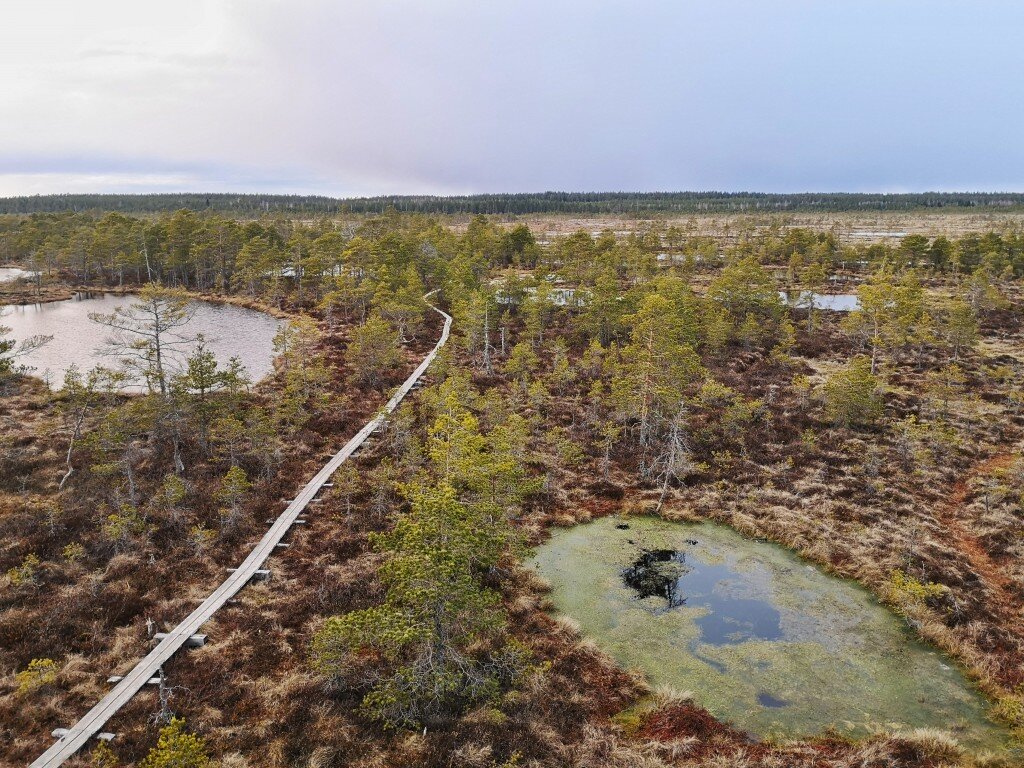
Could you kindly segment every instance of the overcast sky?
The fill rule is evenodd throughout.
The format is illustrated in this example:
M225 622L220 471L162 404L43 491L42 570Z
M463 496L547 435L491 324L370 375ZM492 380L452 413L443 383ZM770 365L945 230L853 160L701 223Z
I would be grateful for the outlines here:
M342 195L563 190L705 190L815 191L1024 190L1024 3L1014 0L391 0L28 0L5 3L0 28L0 195L99 191L262 191Z

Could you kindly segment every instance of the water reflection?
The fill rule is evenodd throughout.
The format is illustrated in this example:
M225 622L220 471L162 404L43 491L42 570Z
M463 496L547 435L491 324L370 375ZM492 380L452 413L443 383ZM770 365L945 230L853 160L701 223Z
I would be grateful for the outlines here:
M54 340L20 360L33 368L33 374L44 378L54 386L60 386L67 368L74 364L84 370L97 365L116 367L116 359L102 354L111 330L94 322L87 316L92 312L110 313L119 307L129 305L135 297L109 294L77 294L72 300L26 305L14 305L0 308L0 324L12 328L11 338L20 341L36 335L51 335ZM220 362L225 362L232 356L239 357L253 379L258 380L272 371L273 348L271 342L282 322L262 312L226 305L197 301L192 321L182 330L189 335L203 334L210 349Z
M810 305L810 300L813 296L813 302L815 309L820 309L841 312L850 312L859 308L859 300L856 294L826 294L804 291L779 291L780 295L789 306L807 309Z
M780 708L788 706L788 702L777 698L765 692L758 692L757 699L758 703L762 706L770 708Z
M782 636L779 611L766 600L738 596L735 591L742 586L731 569L723 565L712 565L693 557L688 563L686 552L670 549L644 550L622 574L623 580L641 599L655 598L669 610L683 606L706 608L706 612L695 620L700 632L700 641L716 645L742 642L753 639L775 640Z
M1007 730L986 717L987 702L970 684L957 664L911 636L904 622L856 584L827 575L782 548L744 538L724 525L669 523L651 518L630 518L627 530L613 517L558 531L536 553L532 564L552 585L551 601L557 611L575 618L584 633L624 666L643 668L652 683L695 692L699 702L714 714L753 734L786 738L819 735L830 728L850 737L924 727L944 729L972 748L1002 749L1008 742Z
M21 278L27 278L33 276L35 273L18 268L10 267L0 267L0 283L11 282Z

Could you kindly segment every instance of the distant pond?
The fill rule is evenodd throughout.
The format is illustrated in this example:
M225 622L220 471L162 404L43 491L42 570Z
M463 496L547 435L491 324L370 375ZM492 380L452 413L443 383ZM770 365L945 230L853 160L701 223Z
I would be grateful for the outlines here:
M21 278L26 278L31 277L37 273L13 267L0 267L0 283L12 282Z
M0 325L12 328L11 338L19 341L35 335L53 335L52 341L19 361L34 368L30 373L48 380L53 387L60 387L66 370L75 363L84 371L99 364L116 368L116 358L103 354L103 347L112 330L89 319L89 313L96 312L107 314L136 300L133 296L92 293L77 295L71 300L27 305L13 305L0 308ZM283 322L265 313L233 306L201 301L195 301L193 320L181 330L188 336L203 334L210 349L221 363L233 356L238 356L255 382L273 371L273 338Z
M850 312L860 308L859 300L856 294L824 294L805 291L779 291L780 295L787 305L794 307L807 308L809 304L808 297L813 297L814 308L840 312Z
M652 683L694 693L697 702L723 720L759 737L794 738L821 735L829 728L851 737L925 727L947 730L968 748L999 750L1008 745L1009 732L986 717L987 703L952 660L914 638L901 619L855 583L828 575L781 547L748 539L728 527L712 523L675 523L649 518L610 518L555 531L550 540L538 548L530 564L554 587L550 597L557 611L576 619L584 633L623 666L642 668Z

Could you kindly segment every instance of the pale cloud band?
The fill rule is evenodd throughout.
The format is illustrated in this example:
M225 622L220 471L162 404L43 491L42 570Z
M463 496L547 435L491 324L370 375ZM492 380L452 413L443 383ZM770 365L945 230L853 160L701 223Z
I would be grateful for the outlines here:
M1024 26L1024 8L1018 2L919 0L824 3L813 0L686 2L682 0L483 3L457 0L355 2L182 0L172 3L39 1L7 5L0 31L0 195L72 191L269 191L330 194L447 193L557 189L712 189L807 190L1024 189L1024 78L1019 77L1024 57L1015 32Z

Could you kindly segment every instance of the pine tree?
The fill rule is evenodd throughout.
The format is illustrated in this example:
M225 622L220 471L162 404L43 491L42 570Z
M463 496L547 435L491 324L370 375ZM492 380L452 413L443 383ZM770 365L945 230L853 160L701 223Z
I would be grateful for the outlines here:
M0 324L0 380L20 370L15 362L53 340L53 336L37 335L19 342L8 338L12 331L10 327ZM24 367L22 370L31 370Z
M194 307L184 290L149 283L140 290L138 300L125 307L120 307L110 314L90 313L90 319L113 329L114 333L108 345L107 353L117 357L128 372L140 375L150 392L156 391L166 398L170 393L170 381L185 351L194 344L195 338L184 334L183 330L192 319Z
M846 331L861 338L871 349L871 373L876 374L881 351L886 350L895 353L907 345L914 335L925 316L923 288L915 273L909 272L897 277L885 270L880 270L858 289L859 308L850 314L842 324Z
M207 768L210 764L204 738L184 731L185 721L179 718L173 718L169 724L161 729L157 745L149 751L140 764L140 768Z
M518 381L525 391L533 374L539 366L539 359L531 344L525 341L519 341L512 349L505 363L504 368L506 375Z
M971 305L965 301L957 299L952 302L946 312L941 325L941 334L952 353L952 358L954 362L958 361L962 352L973 349L978 343L979 325L975 312Z
M421 331L427 306L422 296L427 292L415 266L410 264L405 271L399 284L395 288L383 282L379 283L373 301L382 316L394 325L398 332L401 341L413 340Z
M281 375L284 386L276 393L275 412L280 423L293 430L297 429L307 422L310 417L321 412L330 401L329 388L332 377L324 355L319 349L320 333L316 323L307 316L283 325L274 338L274 350L281 362Z
M104 405L112 405L124 378L117 373L98 366L83 375L76 365L71 365L65 374L64 383L60 393L59 409L64 421L65 429L68 433L68 446L65 456L66 471L60 481L58 488L62 489L74 472L73 460L75 450L83 435L86 419Z
M820 262L813 262L802 270L799 277L800 291L800 304L808 309L808 332L813 332L814 324L816 308L815 304L817 295L823 288L827 280L827 275L826 271Z
M342 681L354 675L375 681L362 703L362 711L391 728L417 727L459 712L465 707L492 698L513 679L521 664L507 664L497 652L481 661L478 650L493 642L505 624L497 594L481 585L476 574L497 564L501 557L503 536L495 534L494 525L457 501L455 488L443 483L437 486L406 488L411 507L391 533L375 538L376 547L388 557L379 574L389 590L382 605L329 619L312 640L312 664L319 673ZM359 654L378 658L385 671L360 671Z
M859 354L849 362L847 366L831 375L824 384L825 408L826 417L832 422L845 426L868 426L876 422L882 415L883 405L880 393L880 382L872 371L871 359Z
M360 383L367 386L377 386L389 372L401 363L402 357L398 344L397 333L386 320L374 313L355 331L347 352L348 361L352 368L355 379Z
M227 367L220 367L212 351L207 347L203 335L197 335L195 348L185 361L185 370L174 381L174 385L188 402L189 411L197 423L200 443L204 448L208 445L210 424L222 412L235 410L239 405L240 395L249 388L251 381L241 361L236 357L231 358ZM225 393L228 397L218 397L218 393Z
M753 257L747 257L725 267L708 288L708 299L723 309L728 317L732 328L737 329L751 317L761 329L761 337L767 340L773 338L777 324L784 312L784 306L773 278Z
M229 528L234 526L237 522L241 512L241 502L252 486L245 471L240 466L232 465L222 479L217 495L217 500L223 505L220 511L221 524L222 528Z
M670 416L683 396L686 386L698 377L702 369L699 358L690 345L685 342L686 329L667 298L657 294L645 296L636 313L626 319L632 327L630 342L622 351L622 358L612 379L612 397L622 417L636 422L638 445L644 447L648 445L661 421Z
M591 338L598 340L603 347L607 347L620 331L623 314L623 306L617 277L611 268L600 271L584 305L579 323Z

